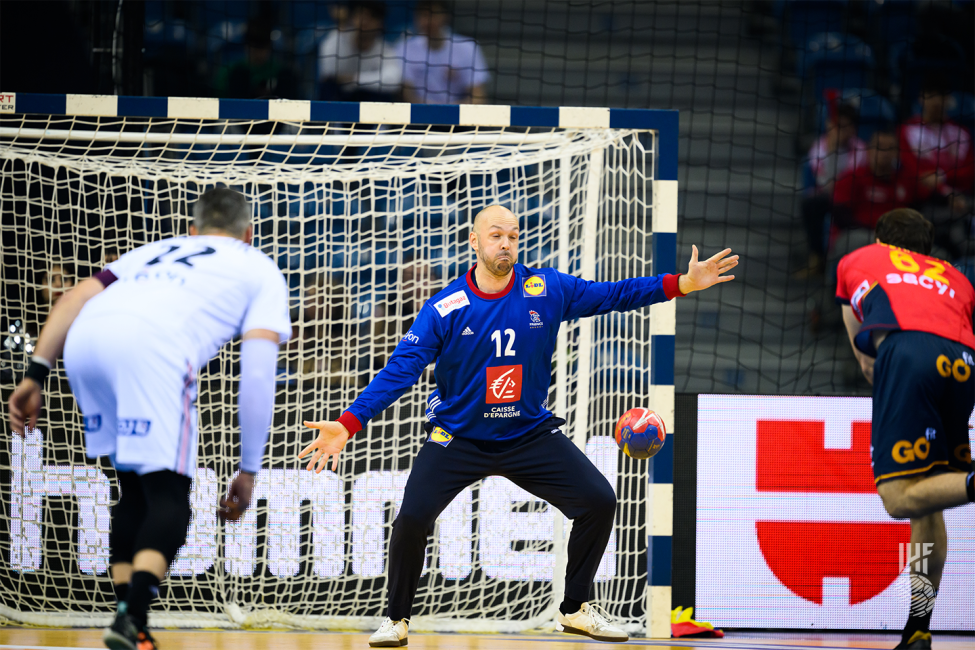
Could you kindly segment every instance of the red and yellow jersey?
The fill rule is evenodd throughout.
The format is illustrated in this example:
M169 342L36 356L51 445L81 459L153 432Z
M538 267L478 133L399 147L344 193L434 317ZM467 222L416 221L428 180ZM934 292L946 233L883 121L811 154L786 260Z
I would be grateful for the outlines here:
M843 257L838 265L836 302L850 305L862 325L854 341L858 349L872 357L876 354L870 333L874 330L904 330L928 332L975 349L975 334L973 330L973 312L975 308L975 290L965 276L948 263L930 256L883 244L874 244L859 249Z

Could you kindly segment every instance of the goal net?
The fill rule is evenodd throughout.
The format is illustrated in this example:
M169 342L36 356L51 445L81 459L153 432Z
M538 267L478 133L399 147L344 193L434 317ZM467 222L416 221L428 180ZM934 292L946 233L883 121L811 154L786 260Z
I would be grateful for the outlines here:
M214 506L229 484L240 452L236 421L238 345L229 343L199 375L199 464L192 491L193 514L188 536L150 613L152 626L211 627L282 626L363 630L377 625L385 612L386 548L413 459L425 439L421 426L433 379L431 367L408 393L347 444L338 472L307 473L295 455L314 437L301 421L337 417L381 369L424 301L474 263L467 239L473 215L488 204L503 203L519 217L523 235L519 261L603 281L651 274L653 132L602 128L546 128L428 127L311 122L6 115L0 121L0 183L2 388L4 404L20 376L52 302L66 288L98 271L111 259L147 242L187 233L192 202L219 182L246 194L253 212L255 246L275 259L289 281L294 335L279 357L274 421L252 508L239 523L220 524ZM115 603L108 568L109 513L119 494L111 465L85 459L82 423L60 363L52 374L39 429L0 444L0 617L33 625L106 625ZM429 545L411 627L418 630L515 631L550 626L562 594L569 522L557 511L500 477L491 477L462 492L441 516ZM565 430L616 488L619 502L615 528L596 578L595 600L634 633L646 630L648 463L625 458L612 441L612 426L620 413L647 400L650 380L650 309L564 324L552 368L550 406L569 421Z

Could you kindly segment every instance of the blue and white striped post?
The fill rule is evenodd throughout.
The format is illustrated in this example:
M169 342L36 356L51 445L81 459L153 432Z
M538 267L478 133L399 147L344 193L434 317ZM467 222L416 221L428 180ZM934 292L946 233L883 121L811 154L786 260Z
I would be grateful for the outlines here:
M649 478L647 506L648 550L647 637L671 638L670 615L672 604L673 464L673 443L669 441L653 459ZM655 173L652 188L653 273L677 273L676 244L678 204L677 158L678 138L678 112L661 112L652 128L657 132ZM651 352L650 407L660 415L668 427L674 427L674 390L676 299L651 306Z
M673 110L591 108L583 107L528 107L485 105L414 105L403 103L350 103L295 100L245 100L204 98L59 95L24 93L0 93L0 114L32 114L116 117L361 122L371 124L415 124L501 127L623 128L656 131L652 191L653 273L676 273L678 112ZM646 514L648 542L647 636L670 638L672 532L673 510L673 444L666 444L651 462ZM649 404L671 427L674 421L675 302L671 301L651 307L651 381ZM595 241L594 227L586 239Z

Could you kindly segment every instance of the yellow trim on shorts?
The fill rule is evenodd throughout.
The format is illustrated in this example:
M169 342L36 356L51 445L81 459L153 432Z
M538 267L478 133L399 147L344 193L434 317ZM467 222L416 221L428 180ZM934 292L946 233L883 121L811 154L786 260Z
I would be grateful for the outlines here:
M929 471L936 465L949 465L949 461L945 460L941 461L935 461L929 465L923 468L902 471L886 474L875 478L875 484L879 484L880 481L902 476L914 474ZM948 466L953 471L962 472L963 470Z

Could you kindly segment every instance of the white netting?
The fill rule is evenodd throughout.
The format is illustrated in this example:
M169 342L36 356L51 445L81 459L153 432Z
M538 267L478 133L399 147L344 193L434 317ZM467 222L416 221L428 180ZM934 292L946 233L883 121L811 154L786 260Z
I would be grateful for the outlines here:
M218 181L245 192L254 210L255 244L279 262L291 285L295 335L280 358L275 418L254 507L240 524L219 525L212 506L228 484L239 453L235 422L237 348L230 344L200 373L200 465L193 491L194 513L189 536L151 613L153 626L292 626L338 629L373 627L385 612L385 558L391 525L411 463L424 439L421 428L431 372L348 446L338 473L306 474L294 456L313 437L301 420L337 417L383 365L424 300L474 262L466 238L473 213L490 203L504 203L520 217L523 236L519 261L605 280L650 274L650 134L608 129L530 130L460 127L420 128L202 120L37 118L0 119L0 183L2 394L4 405L52 301L65 285L98 271L106 260L144 243L188 231L189 205ZM108 512L118 493L111 467L85 460L80 418L59 365L53 374L38 433L0 445L0 618L39 624L97 625L107 622L113 599L107 568ZM464 490L438 521L414 609L413 630L517 631L549 624L562 594L566 524L548 507L497 476ZM597 577L596 600L634 632L643 630L646 589L646 464L624 457L612 443L612 423L625 409L645 402L649 380L649 310L566 325L557 348L550 405L570 421L566 429L616 487L620 503L614 534Z

